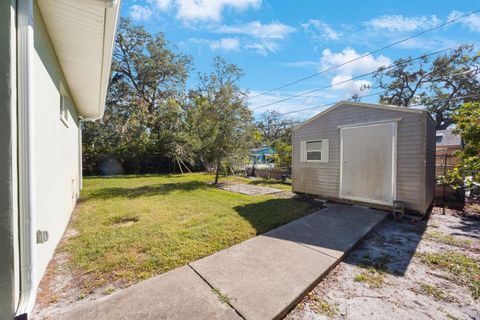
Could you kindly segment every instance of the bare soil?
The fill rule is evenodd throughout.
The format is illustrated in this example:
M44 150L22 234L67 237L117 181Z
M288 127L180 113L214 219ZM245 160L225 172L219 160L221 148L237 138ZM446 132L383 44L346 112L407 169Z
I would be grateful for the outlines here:
M454 265L451 270L440 265L433 264L425 258L430 254L435 257L450 257L456 254L463 258L460 263L469 262L469 269L478 272L480 265L480 215L468 209L464 212L451 210L446 210L446 214L442 216L443 208L435 208L427 221L413 222L407 217L400 221L389 218L375 229L366 240L341 263L321 282L285 317L289 320L308 319L429 319L480 319L480 298L475 299L472 283L478 284L480 280L478 273L455 273L463 267ZM466 280L459 275L467 276Z

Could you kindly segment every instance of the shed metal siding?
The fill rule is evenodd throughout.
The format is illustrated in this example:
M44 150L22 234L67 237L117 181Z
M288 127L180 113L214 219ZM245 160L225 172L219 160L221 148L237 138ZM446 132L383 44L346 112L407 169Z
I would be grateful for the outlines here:
M435 166L436 161L435 157L436 153L436 125L433 119L429 115L425 115L427 120L426 127L426 179L425 186L426 184L425 193L425 201L424 205L425 209L429 207L432 202L434 198L435 182Z
M409 209L420 211L425 210L425 184L427 180L425 166L426 157L425 146L425 113L390 110L346 103L295 129L293 136L293 146L292 166L293 188L294 192L298 192L317 195L328 198L339 198L340 160L340 132L338 126L402 118L398 123L397 140L397 160L396 199L404 201ZM300 161L300 144L302 140L329 139L330 144L329 151L330 156L329 163L313 163Z

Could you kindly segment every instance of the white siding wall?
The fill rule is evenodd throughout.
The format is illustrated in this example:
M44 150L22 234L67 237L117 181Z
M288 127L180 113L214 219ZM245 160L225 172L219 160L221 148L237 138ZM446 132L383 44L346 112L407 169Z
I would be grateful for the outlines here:
M340 131L337 127L342 125L402 118L398 124L397 147L397 183L396 188L397 200L405 201L410 209L421 211L425 210L426 190L425 186L426 178L425 122L426 114L407 112L365 107L357 105L341 106L310 122L294 131L293 140L292 172L293 178L293 191L298 192L317 195L328 198L339 198L340 157ZM315 140L317 139L329 139L329 163L300 162L300 142L306 140Z
M34 22L34 44L35 48L34 61L34 90L36 146L37 216L37 229L49 232L49 241L37 245L37 269L39 280L43 274L65 229L78 196L79 167L78 118L76 110L67 89L67 104L69 109L68 128L60 119L60 91L62 85L67 88L54 51L37 7L35 7Z

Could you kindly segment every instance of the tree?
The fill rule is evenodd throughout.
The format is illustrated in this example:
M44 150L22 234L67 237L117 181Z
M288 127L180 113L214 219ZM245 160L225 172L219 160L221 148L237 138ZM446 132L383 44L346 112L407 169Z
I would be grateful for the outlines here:
M480 61L480 53L472 54L473 46L463 45L448 53L440 55L431 61L429 57L425 56L418 61L409 61L412 59L399 59L394 62L393 67L382 67L374 77L376 87L386 91L380 95L380 103L409 107L412 103L425 106L435 119L439 130L448 128L453 122L452 115L463 103L471 101L475 98L459 98L479 93L480 87L480 69L478 65Z
M191 63L190 57L175 52L169 48L162 33L154 35L150 34L142 27L133 25L130 19L121 19L115 42L112 65L112 77L107 94L105 113L100 121L83 123L83 144L86 166L93 166L97 156L103 154L118 154L128 157L128 162L134 166L140 167L143 159L149 154L163 154L172 161L191 162L190 153L186 151L191 146L183 142L188 141L179 133L184 126L185 84L188 77Z
M262 136L262 143L273 146L278 140L285 143L291 143L291 139L292 129L296 122L288 119L283 119L281 114L276 111L265 111L260 117L259 121L257 121L256 125L258 129Z
M233 161L246 157L252 141L254 130L252 115L246 104L246 93L239 88L238 82L243 74L241 69L234 64L230 64L220 57L215 57L213 61L213 71L209 74L200 74L200 83L197 89L192 91L190 95L193 101L193 105L189 111L189 122L191 129L195 132L194 136L201 142L198 154L202 161L213 163L215 167L215 183L217 183L223 160L229 164Z
M444 182L448 183L455 187L457 187L465 183L467 188L471 188L475 182L478 186L480 183L480 102L476 102L474 103L467 103L458 109L453 116L455 127L452 131L457 134L460 134L464 143L464 149L457 151L457 155L461 162L451 171L447 175Z

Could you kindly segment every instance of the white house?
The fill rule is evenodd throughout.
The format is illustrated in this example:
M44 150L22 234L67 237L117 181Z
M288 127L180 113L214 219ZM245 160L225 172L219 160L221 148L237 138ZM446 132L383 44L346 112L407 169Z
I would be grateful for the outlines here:
M0 319L27 319L35 301L36 289L64 231L81 189L81 142L80 121L100 118L103 113L110 72L112 53L119 11L119 0L5 0L0 2L0 235Z

